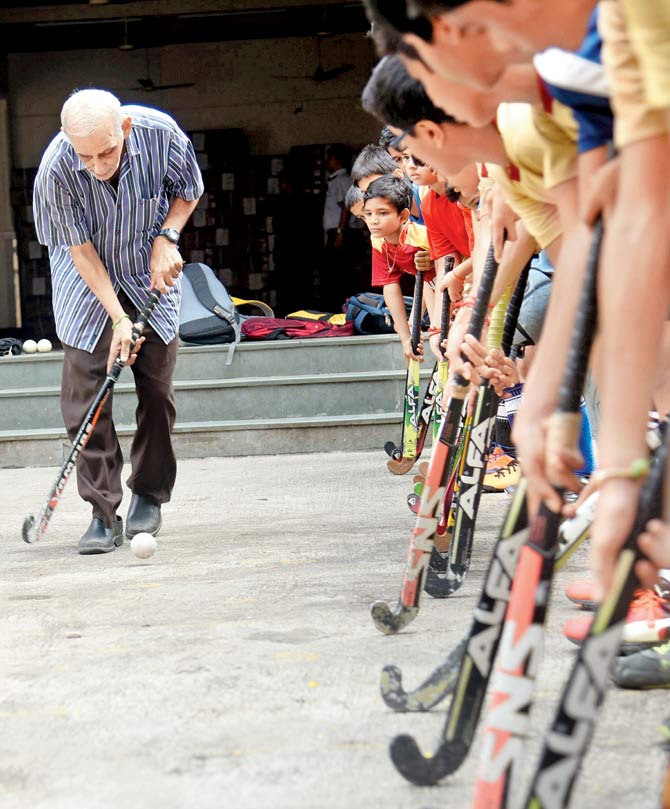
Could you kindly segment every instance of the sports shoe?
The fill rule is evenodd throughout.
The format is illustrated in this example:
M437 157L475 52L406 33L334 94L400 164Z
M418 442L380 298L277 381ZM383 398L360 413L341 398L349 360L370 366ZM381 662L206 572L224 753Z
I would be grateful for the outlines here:
M598 603L595 599L594 595L596 586L594 581L589 580L580 580L570 583L564 592L569 600L578 605L584 610L593 611L597 609Z
M506 464L511 456L498 444L495 444L489 452L487 460L486 473L492 472L502 464Z
M622 653L630 653L651 647L670 638L670 598L659 593L658 588L637 590L629 608L622 636ZM588 635L593 619L592 617L580 617L571 619L564 624L563 631L565 637L579 646Z
M508 486L517 485L521 477L521 471L518 460L507 455L499 458L497 467L489 471L488 466L483 483L483 492L503 492Z
M612 680L618 687L635 689L670 688L670 641L663 644L618 659L612 673Z

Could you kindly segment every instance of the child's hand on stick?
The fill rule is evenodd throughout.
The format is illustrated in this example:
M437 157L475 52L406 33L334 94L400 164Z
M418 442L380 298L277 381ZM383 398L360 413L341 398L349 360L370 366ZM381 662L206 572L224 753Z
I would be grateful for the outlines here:
M442 292L447 291L452 302L457 302L462 300L465 280L457 275L454 270L447 272L440 282L440 289Z
M414 256L414 263L417 271L422 271L425 273L432 273L435 269L434 261L431 259L428 251L417 251Z
M423 336L421 336L416 352L413 351L411 335L405 337L401 337L401 343L406 362L408 363L412 360L423 362L424 349L423 340Z

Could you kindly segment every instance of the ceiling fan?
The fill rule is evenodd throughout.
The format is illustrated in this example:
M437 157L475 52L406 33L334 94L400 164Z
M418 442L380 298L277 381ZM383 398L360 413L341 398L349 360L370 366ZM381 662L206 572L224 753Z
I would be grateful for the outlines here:
M300 75L274 75L273 78L280 79L304 79L313 81L317 83L321 83L334 80L354 69L355 65L352 63L346 63L327 69L323 68L321 57L321 45L322 37L318 35L316 39L317 61L317 66L313 73Z
M194 82L177 83L169 84L156 84L151 76L149 53L148 49L145 49L145 59L146 77L137 77L138 86L119 88L126 91L137 91L152 92L164 90L191 87L196 86ZM127 27L124 34L124 42L127 46ZM132 49L132 45L124 49Z

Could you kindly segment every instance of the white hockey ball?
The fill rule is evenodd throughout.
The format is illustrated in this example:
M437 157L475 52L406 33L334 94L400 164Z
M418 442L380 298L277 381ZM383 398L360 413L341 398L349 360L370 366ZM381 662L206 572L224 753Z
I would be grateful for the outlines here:
M22 349L23 353L31 354L37 352L37 344L33 339L29 339L24 341L22 345Z
M46 353L52 351L52 344L50 340L43 338L38 341L36 347L38 352L42 353Z
M151 557L155 552L157 545L155 537L147 532L142 532L135 535L130 542L130 548L133 554L137 557L143 559Z

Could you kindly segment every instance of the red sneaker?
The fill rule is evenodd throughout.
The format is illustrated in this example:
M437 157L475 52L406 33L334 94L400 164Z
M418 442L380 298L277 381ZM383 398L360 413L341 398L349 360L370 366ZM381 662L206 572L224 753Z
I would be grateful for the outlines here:
M628 653L650 647L670 638L670 597L661 594L655 589L638 589L629 608L622 639L622 652ZM563 628L564 636L579 646L588 635L593 617L579 617L567 621Z
M578 605L584 610L593 611L597 609L598 603L595 599L595 582L588 580L578 580L570 584L566 589L565 594L569 600Z

